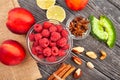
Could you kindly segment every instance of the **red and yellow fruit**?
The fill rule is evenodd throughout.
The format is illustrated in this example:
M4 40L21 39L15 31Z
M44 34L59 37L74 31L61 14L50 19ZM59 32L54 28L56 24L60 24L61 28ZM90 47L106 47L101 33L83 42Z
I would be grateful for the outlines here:
M14 40L7 40L3 42L0 47L0 62L1 62L6 65L16 65L20 63L24 60L26 53L25 55L25 51L22 45L18 42Z
M89 0L65 0L66 4L68 7L69 8L72 10L76 11L81 10L85 8Z
M6 25L10 31L14 32L12 33L21 34L26 34L30 28L35 22L34 15L33 17L32 13L27 10L23 8L15 8L11 10L10 10L8 14L8 18L6 24Z

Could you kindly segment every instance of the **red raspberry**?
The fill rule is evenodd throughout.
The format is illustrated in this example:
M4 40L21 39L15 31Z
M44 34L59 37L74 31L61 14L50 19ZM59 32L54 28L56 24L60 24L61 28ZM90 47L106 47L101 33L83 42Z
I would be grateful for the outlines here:
M67 36L68 38L68 31L64 29L61 31L61 36L66 38Z
M30 33L32 34L29 34L29 39L30 41L34 41L35 39L34 33Z
M58 33L59 32L61 32L63 28L62 29L62 25L56 25Z
M43 36L39 33L38 33L34 35L35 37L35 41L39 41L42 37Z
M49 29L50 32L54 32L58 30L57 29L55 25L54 24L50 26Z
M32 49L32 54L37 55L37 53L35 49L35 47L32 47L31 51Z
M43 28L47 29L53 24L51 23L47 21L43 23Z
M43 50L43 55L46 56L51 56L51 49L48 47Z
M39 46L38 46L36 47L35 48L35 49L37 53L38 54L42 54L43 50L43 48Z
M56 41L60 39L61 37L60 33L56 32L52 32L51 35L50 39L52 40L50 41Z
M44 48L48 47L49 43L49 40L47 38L43 38L39 40L39 45Z
M50 35L50 31L49 33L48 29L43 29L43 31L41 33L43 37L49 37Z
M44 57L41 53L40 55L38 55L39 60L40 59L44 59Z
M35 32L41 32L42 28L42 25L40 24L35 24L34 27Z
M69 49L69 44L67 44L61 48L63 49L64 50L65 50Z
M63 37L64 38L62 38L57 41L57 45L60 47L62 47L66 45L67 43L67 39Z
M32 45L34 47L38 46L39 45L39 41L34 41Z
M57 60L55 56L49 56L51 57L47 57L46 60L46 61L51 62L55 62Z
M57 47L52 47L51 49L53 57L54 56L58 55L58 48Z
M64 50L60 50L59 49L58 56L63 57L61 56L65 56L66 52Z
M54 42L50 41L49 44L50 47L52 47L56 46L56 42Z

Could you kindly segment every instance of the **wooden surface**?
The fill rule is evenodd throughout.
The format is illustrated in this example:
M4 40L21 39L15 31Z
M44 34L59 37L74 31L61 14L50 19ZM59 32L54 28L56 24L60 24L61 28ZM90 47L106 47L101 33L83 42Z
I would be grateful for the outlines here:
M90 51L88 50L95 51L99 56L99 50L103 49L104 50L106 51L108 55L106 59L102 61L98 59L94 60L91 59L84 55L86 54L84 53L80 55L76 55L83 59L83 65L81 66L79 66L74 63L73 62L70 57L66 60L66 63L69 63L73 65L77 68L80 67L82 69L83 73L82 77L78 80L120 80L120 34L120 4L119 0L89 0L89 2L87 6L84 10L76 12L69 10L66 6L64 0L57 0L57 3L55 4L62 6L65 10L67 15L66 18L63 23L66 24L66 22L71 15L74 15L81 14L87 17L92 14L92 15L96 15L94 16L98 17L103 14L107 16L112 20L115 25L117 33L117 40L115 45L113 49L109 49L105 44L100 42L94 38L90 35L84 40L77 40L79 41L73 40L73 46L83 46L85 49L85 51ZM46 11L39 8L36 4L36 0L19 0L19 2L20 6L25 8L32 12L36 19L36 21L37 21L41 20L46 19ZM48 76L54 72L59 66L59 64L55 65L44 65L38 64L38 65L40 68L41 73L43 76L43 78L39 80L47 80ZM86 63L87 61L91 61L95 66L95 69L92 69L92 70L86 67ZM72 74L65 80L74 80ZM74 55L71 51L71 56Z
M26 54L27 52L25 60L20 64L15 66L10 66L2 65L4 64L0 63L0 80L34 80L42 77L41 75L38 67L35 60L34 61L28 53L26 46L26 40L25 35L17 35L12 33L7 29L6 24L7 17L8 13L8 11L15 7L18 7L19 6L16 0L3 0L1 1L0 2L0 8L1 12L0 13L0 42L1 44L4 40L11 39L19 41L25 48L26 50Z

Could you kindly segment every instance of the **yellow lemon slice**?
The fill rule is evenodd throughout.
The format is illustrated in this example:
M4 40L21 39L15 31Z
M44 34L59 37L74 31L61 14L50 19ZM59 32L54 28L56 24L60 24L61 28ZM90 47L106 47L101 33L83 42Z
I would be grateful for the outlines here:
M65 11L62 7L55 5L53 6L52 6L49 8L48 9L46 15L48 19L53 19L57 20L61 22L63 22L64 18L65 20L66 15Z
M42 9L47 9L55 4L56 0L36 0L37 5Z

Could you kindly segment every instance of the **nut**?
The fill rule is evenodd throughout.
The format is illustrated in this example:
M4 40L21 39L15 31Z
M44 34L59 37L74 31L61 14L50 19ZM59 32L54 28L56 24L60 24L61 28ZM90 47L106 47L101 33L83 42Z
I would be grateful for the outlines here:
M74 73L74 75L73 75L75 79L77 79L81 77L82 73L81 69L79 67Z
M79 65L83 64L82 63L82 60L78 57L77 56L73 56L72 58L75 63Z
M95 68L94 67L94 66L91 62L87 62L87 66L91 69Z
M79 54L82 53L84 50L84 48L79 46L80 47L76 47L72 48L72 52L77 53L75 54Z
M88 51L87 53L86 51L86 55L91 58L94 59L98 58L97 57L97 54L96 53L92 51Z
M107 53L105 51L101 50L100 51L101 55L100 59L103 60L107 57Z

